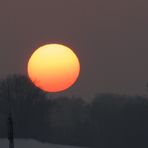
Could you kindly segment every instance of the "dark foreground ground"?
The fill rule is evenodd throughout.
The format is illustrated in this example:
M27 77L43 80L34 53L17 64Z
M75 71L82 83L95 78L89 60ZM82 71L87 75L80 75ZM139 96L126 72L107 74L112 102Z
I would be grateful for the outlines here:
M41 143L34 140L26 140L20 139L22 140L15 140L15 148L83 148L81 147L70 146L62 145L58 145L45 143ZM9 144L7 139L0 139L0 148L7 148L9 147L8 143Z

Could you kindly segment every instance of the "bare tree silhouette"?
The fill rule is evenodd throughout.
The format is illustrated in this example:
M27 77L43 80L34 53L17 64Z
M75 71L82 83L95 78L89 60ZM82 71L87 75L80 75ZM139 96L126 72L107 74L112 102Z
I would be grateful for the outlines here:
M48 103L47 104L46 93L35 87L26 76L18 75L8 76L7 78L0 81L0 89L1 113L5 114L5 117L8 110L8 103L6 99L6 97L9 90L9 96L10 98L12 115L14 122L14 133L15 137L20 137L18 138L25 137L31 137L36 136L36 133L39 132L40 128L38 126L43 123L45 113L44 112ZM38 118L42 118L42 120L38 120ZM9 89L8 91L8 87L9 85Z

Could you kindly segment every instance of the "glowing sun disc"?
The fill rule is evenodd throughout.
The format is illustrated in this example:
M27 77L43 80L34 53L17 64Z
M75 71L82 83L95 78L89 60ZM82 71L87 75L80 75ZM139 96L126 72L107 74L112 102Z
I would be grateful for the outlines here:
M68 88L73 85L76 81L79 75L80 71L80 63L78 58L74 52L69 48L64 45L58 44L48 44L41 47L36 50L35 51L30 58L28 64L28 75L31 80L36 86L45 91L50 92L55 92L62 91Z

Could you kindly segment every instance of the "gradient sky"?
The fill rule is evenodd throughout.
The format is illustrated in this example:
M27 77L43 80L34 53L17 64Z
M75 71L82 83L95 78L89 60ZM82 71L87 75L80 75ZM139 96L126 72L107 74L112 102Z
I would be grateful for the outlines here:
M56 42L57 43L61 43L73 48L73 49L80 59L81 63L81 74L77 83L71 88L64 93L69 94L78 95L83 97L102 92L108 92L132 94L146 94L146 83L148 80L148 8L148 2L144 0L78 0L13 0L13 1L3 0L0 4L0 78L1 78L14 73L19 73L26 74L26 69L28 60L34 49L44 44Z

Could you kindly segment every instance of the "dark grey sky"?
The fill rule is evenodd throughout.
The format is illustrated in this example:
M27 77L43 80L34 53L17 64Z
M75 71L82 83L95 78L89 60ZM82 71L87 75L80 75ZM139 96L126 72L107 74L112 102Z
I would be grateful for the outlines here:
M0 77L3 77L9 74L16 73L21 73L26 74L27 61L34 49L46 43L50 43L54 42L66 44L68 46L72 47L80 59L81 63L81 74L77 83L71 88L64 93L84 96L92 95L98 92L111 92L133 94L142 94L146 93L146 83L148 80L148 8L148 2L145 0L70 0L16 0L11 1L5 0L0 1L0 69L1 67Z

